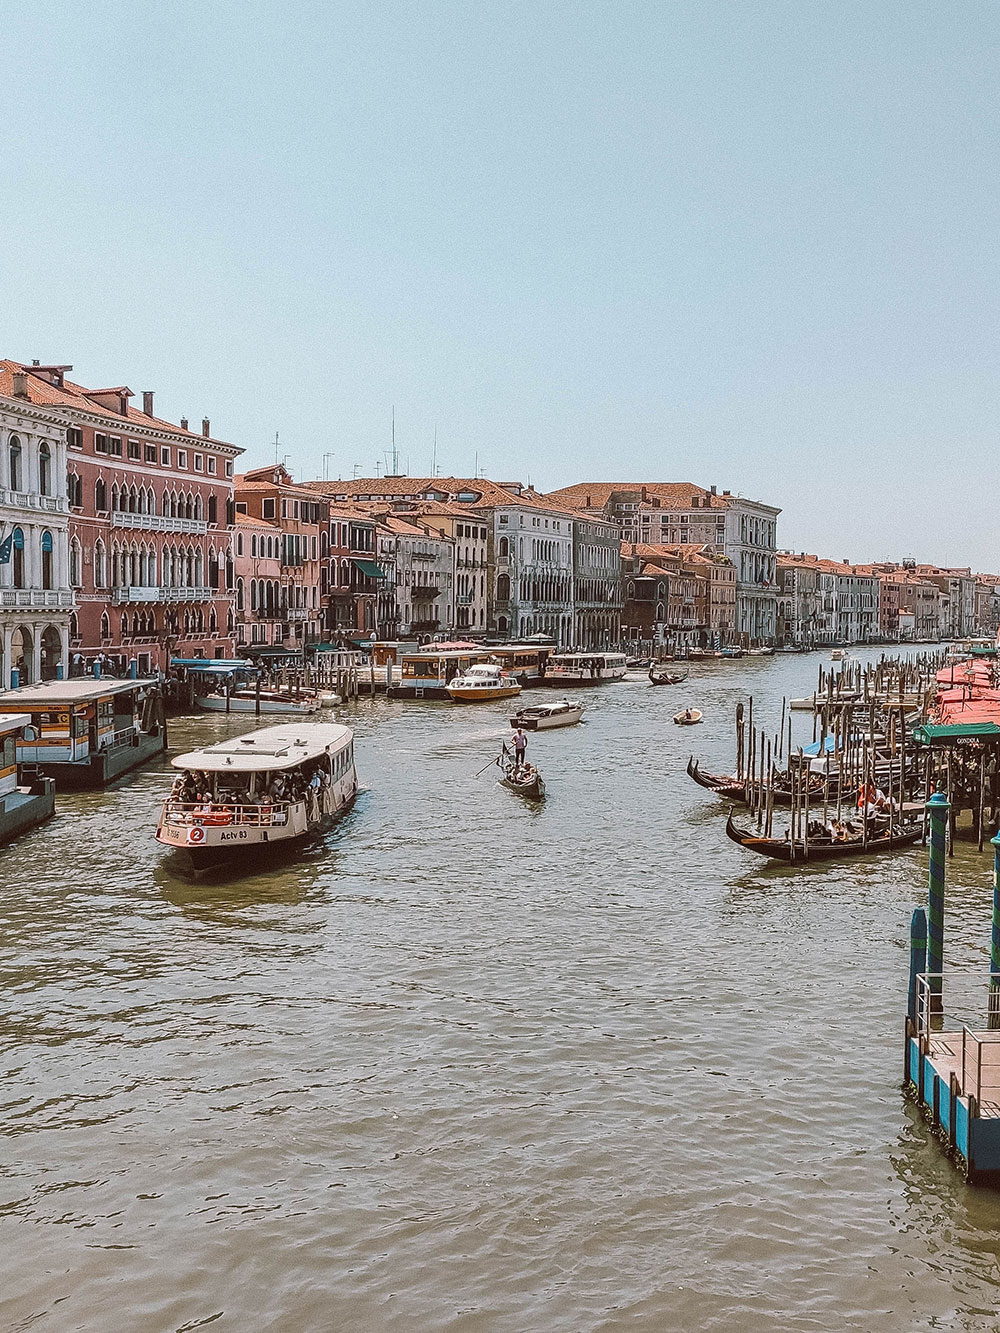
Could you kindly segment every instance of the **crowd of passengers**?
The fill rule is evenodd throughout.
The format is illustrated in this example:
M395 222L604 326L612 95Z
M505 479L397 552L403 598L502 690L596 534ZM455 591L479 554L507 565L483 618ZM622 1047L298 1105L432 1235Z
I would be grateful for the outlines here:
M225 775L219 775L218 793L213 797L211 775L186 769L175 778L170 795L172 800L186 804L255 806L266 803L284 804L301 802L308 794L316 797L331 784L330 772L319 764L310 769L274 774L266 789L251 793L247 785L238 785Z

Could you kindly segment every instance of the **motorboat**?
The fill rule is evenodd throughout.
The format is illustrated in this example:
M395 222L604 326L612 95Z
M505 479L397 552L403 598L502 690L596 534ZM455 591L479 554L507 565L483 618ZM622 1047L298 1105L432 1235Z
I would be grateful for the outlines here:
M747 655L751 657L769 657L774 655L775 651L774 647L762 646L748 649Z
M157 841L178 853L197 874L238 858L251 862L266 847L296 843L321 831L351 804L357 792L353 732L345 726L329 723L293 722L263 728L171 759L178 776L161 810L156 833Z
M678 725L694 725L701 722L703 715L700 710L688 708L677 713L673 718L673 722Z
M505 673L499 664L491 663L477 663L468 667L464 674L453 679L447 687L447 693L452 700L460 702L478 702L502 699L519 695L522 688L519 682L511 676Z
M578 723L582 718L584 711L583 707L572 703L568 700L563 700L556 703L522 708L508 719L512 727L535 731L569 726Z
M199 708L208 711L229 712L293 714L299 716L311 715L327 705L317 693L296 694L292 692L266 689L259 691L247 688L216 693L196 695L195 702ZM339 702L339 697L333 694L333 701Z

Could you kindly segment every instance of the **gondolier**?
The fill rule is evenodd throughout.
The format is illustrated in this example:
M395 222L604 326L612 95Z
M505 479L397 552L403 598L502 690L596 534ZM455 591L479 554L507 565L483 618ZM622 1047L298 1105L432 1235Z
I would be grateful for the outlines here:
M514 735L513 740L515 766L520 766L525 760L527 744L527 736L519 726Z

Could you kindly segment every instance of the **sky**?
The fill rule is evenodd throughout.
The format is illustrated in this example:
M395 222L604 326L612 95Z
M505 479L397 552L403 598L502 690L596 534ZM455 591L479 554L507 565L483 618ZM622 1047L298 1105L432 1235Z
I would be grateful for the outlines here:
M0 211L0 356L70 363L80 383L156 390L157 415L211 420L213 434L246 448L246 467L284 458L296 478L370 475L389 466L393 418L400 470L529 481L542 491L584 480L679 480L729 489L781 507L779 546L853 560L906 557L1000 570L996 523L1000 6L987 2L740 0L281 0L169 0L153 5L56 0L5 8L0 33L4 146Z

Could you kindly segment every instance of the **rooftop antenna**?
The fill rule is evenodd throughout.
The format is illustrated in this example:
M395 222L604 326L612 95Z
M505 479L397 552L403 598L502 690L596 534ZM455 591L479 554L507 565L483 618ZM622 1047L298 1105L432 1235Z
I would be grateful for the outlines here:
M359 477L361 471L362 465L358 462L353 463L353 478L356 479Z
M381 479L381 470L382 464L381 460L377 459L375 464L376 470L376 476Z
M392 475L398 475L398 456L395 438L395 421L394 404L392 408L391 429L392 457Z
M432 477L437 477L438 473L436 457L437 453L437 426L435 423L433 441L432 464Z
M328 460L335 456L332 451L323 454L323 480L325 481L329 480L328 471Z
M277 465L279 461L279 436L276 430L274 443L275 449L275 465Z

